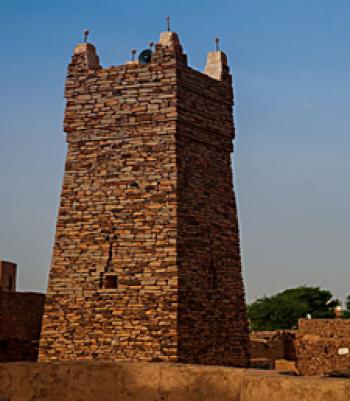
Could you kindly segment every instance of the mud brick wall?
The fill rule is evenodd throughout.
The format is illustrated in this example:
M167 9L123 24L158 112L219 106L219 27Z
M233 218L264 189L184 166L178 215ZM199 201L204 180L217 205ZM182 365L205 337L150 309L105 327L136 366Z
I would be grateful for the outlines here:
M279 331L254 331L250 333L250 353L251 361L261 359L265 359L269 361L271 366L274 366L275 359L284 359L292 361L296 360L295 349L295 334L293 331L283 330Z
M45 298L44 294L34 293L8 292L0 291L0 361L8 362L13 361L34 361L37 359L40 333Z
M231 81L226 66L224 79L220 81L189 69L176 33L165 32L156 46L151 63L143 65L133 61L118 67L102 68L91 44L77 45L68 72L65 95L67 100L65 115L68 148L40 347L40 360L98 359L195 362L246 365L248 361L248 336L244 302L244 293L240 270L239 239L230 160L233 134Z
M308 320L299 320L299 327L296 336L296 344L297 366L300 373L304 375L321 375L326 374L334 370L350 369L350 319L314 319Z

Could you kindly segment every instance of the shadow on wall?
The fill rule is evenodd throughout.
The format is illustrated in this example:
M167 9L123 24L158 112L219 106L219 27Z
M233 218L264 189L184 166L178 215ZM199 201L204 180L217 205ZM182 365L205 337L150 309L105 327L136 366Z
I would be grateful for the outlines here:
M36 361L38 356L38 351L45 296L45 294L20 292L8 292L0 291L0 362L30 361Z

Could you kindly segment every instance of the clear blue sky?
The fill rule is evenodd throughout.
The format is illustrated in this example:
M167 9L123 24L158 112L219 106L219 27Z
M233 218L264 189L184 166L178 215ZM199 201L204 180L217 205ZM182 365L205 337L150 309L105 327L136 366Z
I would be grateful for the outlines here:
M0 0L1 61L0 66L1 91L0 96L0 259L8 259L19 263L19 289L45 291L46 287L65 156L65 145L62 127L64 102L63 89L66 67L74 47L81 39L83 29L91 30L90 41L96 45L103 66L118 65L129 59L130 48L144 49L149 41L156 41L165 26L165 16L171 15L173 29L178 32L191 65L199 70L204 67L207 50L213 50L213 37L220 36L223 50L227 53L235 81L237 138L234 165L242 238L245 283L249 300L293 286L304 284L319 285L329 289L340 299L350 292L350 234L349 137L350 97L350 2L346 0L296 0L164 1L106 1L74 0L48 1Z

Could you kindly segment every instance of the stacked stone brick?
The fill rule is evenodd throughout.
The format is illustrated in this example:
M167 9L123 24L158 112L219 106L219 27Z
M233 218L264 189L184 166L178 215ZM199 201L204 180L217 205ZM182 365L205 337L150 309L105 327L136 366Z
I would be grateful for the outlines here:
M321 375L329 373L335 370L350 370L350 319L313 319L311 320L299 320L299 328L296 333L296 344L297 366L299 373L305 375Z
M150 63L143 65L133 61L117 67L102 68L91 44L77 45L68 70L65 93L67 101L65 115L68 149L40 346L40 360L97 359L194 362L246 366L249 360L249 344L242 278L236 205L232 184L231 158L234 129L232 115L232 82L225 56L222 52L209 53L206 75L189 68L176 33L164 32L156 46Z

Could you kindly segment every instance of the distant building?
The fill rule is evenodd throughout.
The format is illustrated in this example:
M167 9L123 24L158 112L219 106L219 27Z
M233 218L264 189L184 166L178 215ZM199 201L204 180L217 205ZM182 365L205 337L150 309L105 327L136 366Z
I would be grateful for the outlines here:
M16 292L16 278L17 264L6 261L0 261L0 358L0 362L29 361L37 361L39 341L45 296L44 294L29 292Z
M0 261L0 290L3 291L8 291L12 292L16 291L16 274L17 266L15 263L7 261Z

